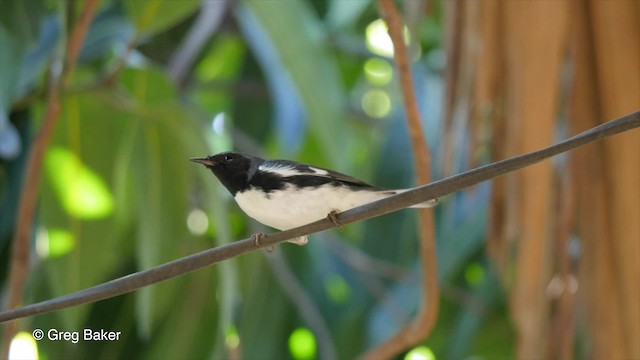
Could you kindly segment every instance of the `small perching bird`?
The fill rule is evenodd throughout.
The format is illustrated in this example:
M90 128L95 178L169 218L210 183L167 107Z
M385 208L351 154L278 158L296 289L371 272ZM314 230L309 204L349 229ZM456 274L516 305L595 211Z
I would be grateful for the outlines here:
M406 191L406 189L392 190L376 188L358 179L327 169L287 160L266 160L252 155L235 152L225 152L210 156L190 160L205 165L230 192L241 209L249 216L261 223L279 230L286 230L298 227L327 217L339 226L334 215L358 206ZM416 208L434 207L438 201L434 199L412 206ZM305 245L308 241L307 236L287 240L298 245Z

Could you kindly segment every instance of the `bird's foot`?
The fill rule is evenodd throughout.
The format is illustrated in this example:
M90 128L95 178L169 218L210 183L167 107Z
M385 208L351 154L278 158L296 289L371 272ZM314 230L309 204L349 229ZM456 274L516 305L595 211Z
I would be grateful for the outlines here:
M339 221L337 217L338 213L334 210L333 210L327 215L327 219L337 226L340 230L343 230L344 226Z
M259 233L256 233L251 236L254 240L254 245L255 243L256 248L262 248L262 243L261 245L262 240L266 237L266 234L262 232L257 232ZM268 245L265 249L267 252L271 252L275 249L273 245Z

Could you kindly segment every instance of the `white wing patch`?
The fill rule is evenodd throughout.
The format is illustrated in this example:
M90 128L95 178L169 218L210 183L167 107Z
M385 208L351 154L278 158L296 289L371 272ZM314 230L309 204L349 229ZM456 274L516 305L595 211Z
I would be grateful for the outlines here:
M331 178L332 177L327 170L309 166L307 168L312 172L301 171L290 166L285 164L263 164L259 166L259 170L276 174L285 177L300 175L311 175Z
M329 177L330 176L328 171L326 170L313 167L309 166L309 169L313 171L316 175Z
M263 164L259 166L259 170L272 173L277 174L281 176L286 177L292 176L301 175L300 171L297 170L292 167L285 165L270 166L265 164Z

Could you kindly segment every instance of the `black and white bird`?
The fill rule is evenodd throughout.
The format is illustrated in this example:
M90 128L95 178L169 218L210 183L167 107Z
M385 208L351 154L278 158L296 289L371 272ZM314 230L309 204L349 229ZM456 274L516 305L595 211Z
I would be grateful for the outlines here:
M358 179L327 169L287 160L266 160L252 155L235 152L224 152L211 156L190 159L206 166L228 190L242 210L252 218L263 224L279 230L288 230L328 217L335 222L335 214L371 202L406 191L406 189L392 190L376 188ZM422 208L435 206L438 200L430 200L411 207ZM287 241L304 246L308 240L306 236Z

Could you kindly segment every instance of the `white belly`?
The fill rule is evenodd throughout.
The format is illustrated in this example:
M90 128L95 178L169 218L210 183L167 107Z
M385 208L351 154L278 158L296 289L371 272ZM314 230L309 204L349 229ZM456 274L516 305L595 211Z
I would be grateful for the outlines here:
M263 193L252 189L235 195L235 200L245 213L254 219L268 226L281 230L286 230L307 224L325 218L331 211L342 212L366 203L374 201L387 196L371 191L351 191L345 188L326 185L319 188L305 188L293 190L290 185L288 191L277 190L272 192L267 196Z

